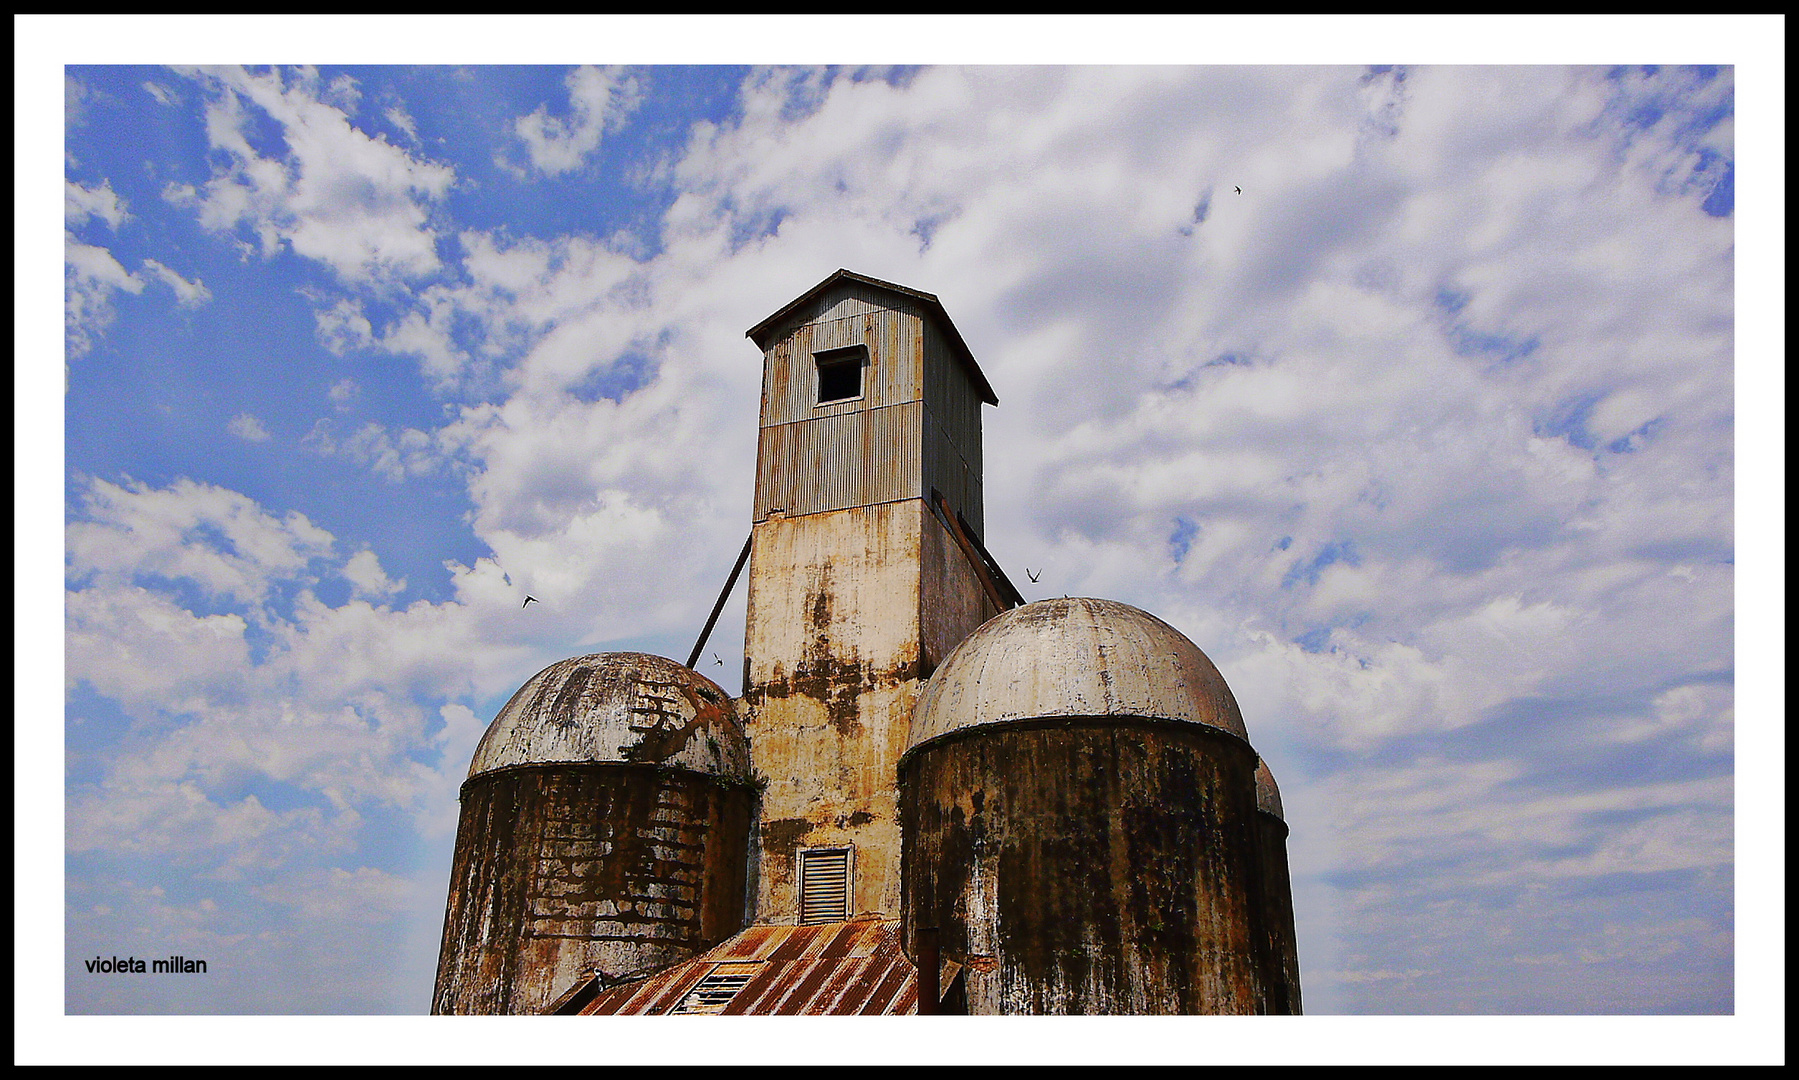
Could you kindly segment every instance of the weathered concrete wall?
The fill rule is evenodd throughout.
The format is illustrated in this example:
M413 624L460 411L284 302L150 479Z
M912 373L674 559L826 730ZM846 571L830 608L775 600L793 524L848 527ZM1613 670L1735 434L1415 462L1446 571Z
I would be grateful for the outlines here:
M514 767L477 776L465 784L432 1013L457 1014L536 1014L585 972L598 970L613 978L645 972L695 956L741 928L752 790L680 770L622 763Z
M982 586L978 571L935 514L926 509L921 516L921 577L919 607L921 679L928 680L953 649L998 612Z
M1013 723L974 729L922 745L905 760L900 776L904 842L904 924L909 945L918 927L938 926L943 957L965 965L968 1010L977 1014L1254 1014L1272 1011L1254 908L1262 892L1256 851L1253 750L1240 738L1196 724L1109 717Z
M895 771L907 739L922 670L934 650L946 650L991 613L965 560L921 501L907 501L790 518L777 516L756 525L751 558L746 642L747 678L742 704L755 770L767 781L761 800L756 922L790 922L798 918L794 855L801 847L855 846L850 914L897 913L899 900L899 841Z

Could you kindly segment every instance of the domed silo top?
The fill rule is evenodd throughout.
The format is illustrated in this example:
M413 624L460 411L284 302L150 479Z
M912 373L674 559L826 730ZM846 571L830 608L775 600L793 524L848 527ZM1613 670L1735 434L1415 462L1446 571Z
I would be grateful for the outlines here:
M469 778L518 765L610 763L662 765L718 777L747 780L751 774L747 739L730 697L711 680L674 661L647 653L615 652L574 657L555 663L528 680L499 712L474 752Z
M1255 773L1257 809L1284 821L1284 814L1279 791L1271 772L1265 761L1258 758L1257 769Z
M1248 740L1239 708L1218 670L1196 645L1174 628L1142 610L1114 601L1086 598L1063 598L1036 602L1006 611L985 623L949 654L922 692L913 713L908 749L975 726L1054 717L1136 717L1199 724Z

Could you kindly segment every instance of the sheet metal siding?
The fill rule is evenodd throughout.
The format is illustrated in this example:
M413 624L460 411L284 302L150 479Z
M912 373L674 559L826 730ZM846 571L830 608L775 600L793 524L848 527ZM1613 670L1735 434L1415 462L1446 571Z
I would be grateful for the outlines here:
M778 324L768 326L763 335L765 341L771 335L781 335L804 323L855 317L872 313L896 311L922 318L928 310L926 303L920 298L892 288L881 288L868 282L842 277L832 286L803 304L793 307Z
M781 508L793 516L922 497L921 439L924 427L922 402L915 402L764 428L759 449L755 520L765 521L772 509Z
M925 497L934 489L941 491L979 534L984 532L983 493L978 463L968 461L930 409L917 401L896 406L853 412L763 429L759 446L755 520L762 521L777 507L792 516Z
M984 532L980 427L981 396L948 336L920 302L848 281L791 314L790 328L766 351L754 518L761 522L773 508L797 515L927 496L932 488L942 491L978 534ZM856 345L866 346L868 353L861 398L821 405L817 403L816 353ZM924 408L893 412L896 406L915 406L922 401Z
M952 433L939 422L928 401L924 413L923 447L924 451L922 492L927 496L932 489L939 491L948 499L952 508L961 513L978 536L984 536L983 486L978 456L972 461L963 454Z
M963 364L958 359L944 332L935 322L926 321L924 328L923 354L925 379L924 394L927 408L941 428L950 444L978 478L982 473L983 464L981 435L982 403L980 393Z
M920 373L923 352L921 320L915 315L894 310L877 310L801 325L768 349L760 424L765 427L918 400L925 396ZM866 346L869 354L860 398L820 405L818 401L815 353L857 345Z

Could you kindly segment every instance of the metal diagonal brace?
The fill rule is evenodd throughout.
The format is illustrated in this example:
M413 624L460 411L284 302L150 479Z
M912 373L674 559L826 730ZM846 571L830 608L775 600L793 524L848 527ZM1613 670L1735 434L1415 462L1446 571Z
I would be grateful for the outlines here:
M750 554L754 532L748 537L699 637L687 662L687 667L693 669L699 658L705 644Z
M980 556L989 573L993 576L997 587L1009 606L1023 606L1026 602L999 565L997 561L985 547L958 510L956 514L957 522Z
M997 611L1003 612L1024 602L1002 573L996 574L998 567L965 529L959 514L950 507L945 497L933 488L934 506L951 535L975 569L977 578Z

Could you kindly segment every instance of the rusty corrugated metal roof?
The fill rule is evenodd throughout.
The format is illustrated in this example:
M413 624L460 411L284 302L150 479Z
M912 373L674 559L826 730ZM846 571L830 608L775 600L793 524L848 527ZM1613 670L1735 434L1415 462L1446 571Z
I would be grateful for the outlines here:
M898 921L861 919L844 922L798 926L752 926L698 957L635 981L600 990L591 979L572 988L549 1010L554 1013L586 1015L657 1015L697 1008L701 995L689 1001L689 993L717 972L712 985L741 986L720 1007L717 994L705 995L707 1012L744 1015L895 1015L916 1013L916 969L901 951Z

